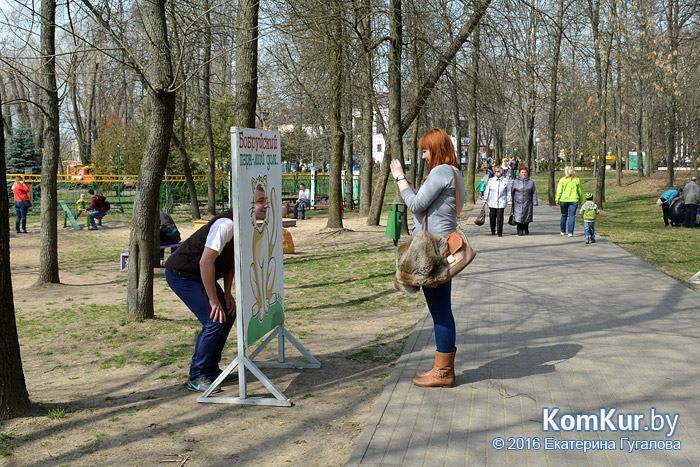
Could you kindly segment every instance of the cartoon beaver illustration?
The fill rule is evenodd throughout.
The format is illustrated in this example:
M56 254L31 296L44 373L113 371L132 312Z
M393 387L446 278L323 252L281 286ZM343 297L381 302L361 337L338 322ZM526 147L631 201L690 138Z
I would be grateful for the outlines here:
M282 308L277 302L280 297L273 290L275 282L277 269L277 259L272 255L277 242L280 218L277 214L278 204L274 187L268 196L270 210L261 224L256 220L254 208L251 208L251 220L254 226L252 243L253 261L250 267L251 286L255 300L252 309L252 316L257 318L261 324L272 308ZM254 197L256 189L262 191L267 195L267 175L250 179Z

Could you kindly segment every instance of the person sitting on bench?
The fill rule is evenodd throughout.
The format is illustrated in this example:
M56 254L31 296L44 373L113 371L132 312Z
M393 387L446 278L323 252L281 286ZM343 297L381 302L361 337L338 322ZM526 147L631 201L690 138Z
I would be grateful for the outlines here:
M91 201L90 205L88 209L91 226L88 230L98 230L95 219L100 219L106 215L107 209L104 203L106 199L103 195L96 194L93 189L89 189L88 192L91 196Z
M294 208L294 214L293 218L297 220L298 214L298 210L301 206L301 219L304 220L305 218L305 209L311 206L310 199L310 190L306 188L306 184L302 183L300 185L300 189L298 198L295 203Z

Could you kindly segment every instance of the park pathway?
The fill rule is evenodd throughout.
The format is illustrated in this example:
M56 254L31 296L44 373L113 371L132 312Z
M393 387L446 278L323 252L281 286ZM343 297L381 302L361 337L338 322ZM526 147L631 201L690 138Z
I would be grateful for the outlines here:
M600 236L596 244L585 245L582 226L577 224L574 238L559 235L559 213L543 204L536 208L530 236L517 237L514 227L504 225L504 237L491 236L488 224L480 227L473 224L474 211L466 230L478 257L453 283L453 307L457 324L456 385L451 389L422 389L411 384L415 372L431 366L435 349L432 321L424 311L369 419L347 465L465 466L656 465L700 465L700 295ZM675 431L668 437L673 418L661 428L659 414L678 415ZM576 421L598 431L563 431ZM621 432L620 427L638 413L639 426ZM584 418L576 414L596 415Z

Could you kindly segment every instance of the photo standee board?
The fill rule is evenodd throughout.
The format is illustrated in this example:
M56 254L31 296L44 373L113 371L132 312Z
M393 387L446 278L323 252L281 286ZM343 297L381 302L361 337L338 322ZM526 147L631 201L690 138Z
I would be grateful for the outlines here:
M238 355L199 398L197 402L254 405L291 406L291 402L265 375L259 368L320 368L321 364L284 326L284 289L282 259L282 226L281 202L278 197L281 192L281 157L279 132L261 130L232 128L232 180L235 185L231 193L234 227L236 306ZM211 397L211 393L237 368L239 378L239 397ZM247 394L246 367L270 392L275 398L251 397ZM256 218L253 202L257 189L264 190L268 203L268 209L264 220ZM277 336L278 360L254 362L253 359ZM285 361L285 338L289 341L307 361ZM247 357L245 349L269 333L264 341ZM247 222L244 214L251 214L251 222Z

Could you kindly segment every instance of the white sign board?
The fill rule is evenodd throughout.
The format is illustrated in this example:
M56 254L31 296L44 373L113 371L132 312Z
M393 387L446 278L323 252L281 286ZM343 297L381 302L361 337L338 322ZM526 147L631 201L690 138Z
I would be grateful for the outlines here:
M280 132L241 128L232 128L232 154L233 210L235 251L237 318L242 322L245 347L249 346L284 322L283 242L281 202L280 198L282 186ZM256 220L254 205L256 192L265 194L268 206L264 219Z

